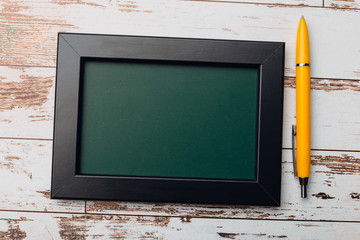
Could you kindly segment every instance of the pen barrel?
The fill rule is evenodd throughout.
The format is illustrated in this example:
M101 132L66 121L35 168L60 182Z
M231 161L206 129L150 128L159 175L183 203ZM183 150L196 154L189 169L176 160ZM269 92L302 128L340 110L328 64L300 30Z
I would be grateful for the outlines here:
M297 157L297 167L298 177L309 177L310 173L310 167L311 135L310 128L311 128L310 115L310 66L297 66L296 69L296 133L296 145L297 149L296 153Z

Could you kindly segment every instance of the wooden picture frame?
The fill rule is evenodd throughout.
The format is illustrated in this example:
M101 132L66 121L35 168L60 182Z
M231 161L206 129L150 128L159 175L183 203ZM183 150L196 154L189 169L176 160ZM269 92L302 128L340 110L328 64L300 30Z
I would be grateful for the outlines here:
M126 36L62 33L58 34L58 44L53 151L51 198L60 199L107 200L159 202L256 205L271 206L280 206L281 175L283 94L284 50L285 44L280 42L266 42L198 39ZM257 91L258 95L256 141L256 165L254 179L247 180L241 179L233 179L144 176L129 176L98 174L79 174L79 129L81 125L81 99L82 93L81 84L82 66L85 59L93 59L118 60L125 59L135 63L139 61L153 61L195 64L230 65L255 67L259 74Z

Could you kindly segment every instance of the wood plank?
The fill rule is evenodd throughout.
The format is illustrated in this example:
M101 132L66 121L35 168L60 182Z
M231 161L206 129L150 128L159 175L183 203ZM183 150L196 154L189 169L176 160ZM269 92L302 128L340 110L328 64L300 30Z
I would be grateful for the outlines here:
M359 8L359 1L325 0L325 9L302 6L319 4L319 0L269 0L237 0L246 3L220 3L229 0L209 1L177 1L153 0L124 1L72 0L0 0L0 65L21 65L17 67L0 66L0 138L52 138L56 37L58 31L211 38L286 41L286 76L284 123L284 147L290 147L290 126L295 123L294 58L295 35L298 19L303 13L308 21L311 36L313 89L312 94L312 141L314 149L330 149L359 150L359 135L360 48L358 44L360 33L355 31L360 23L359 11L350 9ZM355 239L360 233L359 223L334 221L360 221L360 153L341 151L312 151L313 166L308 199L300 199L298 181L292 177L291 152L284 149L282 206L278 208L266 208L237 206L109 202L87 202L87 210L92 214L68 214L55 212L81 213L85 211L85 201L62 201L49 199L51 164L51 141L0 140L0 239L112 239L116 238L137 239L238 239L272 238L307 239ZM49 66L52 68L33 68L28 66ZM328 55L328 49L334 49L332 56Z
M360 133L360 127L359 123L360 117L360 92L360 81L322 79L321 79L312 79L311 88L311 145L312 149L324 149L359 150ZM285 83L283 129L283 146L286 148L291 148L292 139L291 132L291 125L296 123L296 99L295 78L286 78Z
M360 221L360 201L359 197L360 181L360 153L332 152L328 152L312 151L312 174L310 179L308 197L307 199L300 199L300 188L298 180L293 175L292 166L291 151L284 149L282 177L282 198L280 207L258 207L211 205L187 204L132 203L126 202L113 202L87 201L87 213L94 213L162 216L179 216L225 218L268 219L274 219L283 220L287 219L296 220L314 220L325 221L329 220L340 221Z
M358 42L360 31L354 31L360 23L360 16L357 10L340 11L332 8L315 8L299 6L269 5L264 5L212 2L156 0L152 1L140 0L136 2L118 1L105 1L101 3L89 0L79 1L19 1L1 0L0 29L0 64L9 65L55 66L57 31L82 32L112 34L207 38L273 41L286 41L286 76L294 76L295 48L296 31L299 19L303 15L307 18L310 35L312 66L312 77L320 78L360 79L360 46ZM333 50L329 56L329 48Z
M189 204L130 203L126 202L96 202L88 201L87 206L87 212L94 213L138 215L177 216L228 218L274 219L317 220L360 221L360 214L358 197L360 186L360 153L312 151L312 158L313 163L312 170L313 174L310 180L309 199L303 199L299 198L299 184L292 174L291 151L284 150L282 181L282 200L281 207L272 208L264 207L227 206L211 205ZM51 142L47 141L23 140L0 140L0 174L3 180L0 184L0 210L8 210L62 212L84 212L84 201L71 201L49 200L49 193L51 174Z
M0 66L0 137L37 138L52 139L53 118L54 112L55 72L55 68L20 67L8 67Z
M21 67L10 67L0 66L0 137L15 138L23 138L52 139L54 93L55 69L51 68ZM311 95L312 99L312 149L359 150L360 134L360 112L357 110L360 109L360 80L347 80L313 79ZM283 130L284 142L283 146L286 148L291 148L291 125L296 123L295 114L295 79L288 76L285 80L284 115L284 126ZM336 139L342 139L338 142Z
M111 239L206 239L210 240L233 239L329 239L355 239L360 233L360 223L324 222L263 221L259 221L226 219L210 219L167 217L157 217L135 216L78 214L62 214L11 212L0 212L0 239L12 239Z
M12 140L6 140L0 139L0 174L1 178L0 187L0 210L13 210L67 212L84 212L85 208L85 201L70 201L50 200L51 163L52 147L52 141L46 141Z
M339 8L352 9L360 9L360 0L324 0L324 6L327 7Z
M311 6L322 7L323 5L323 1L321 0L274 0L189 0L191 1L195 1L214 2L220 2L239 3L259 4L276 5L287 5L306 6Z

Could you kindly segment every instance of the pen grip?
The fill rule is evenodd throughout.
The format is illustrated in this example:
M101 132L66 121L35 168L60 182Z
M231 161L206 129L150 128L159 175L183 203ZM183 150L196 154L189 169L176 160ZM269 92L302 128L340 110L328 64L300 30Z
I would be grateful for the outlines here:
M310 128L311 128L310 115L310 66L297 66L296 69L296 131L297 163L297 167L298 177L309 177L310 173L310 165L311 161L310 157L311 145L311 135Z

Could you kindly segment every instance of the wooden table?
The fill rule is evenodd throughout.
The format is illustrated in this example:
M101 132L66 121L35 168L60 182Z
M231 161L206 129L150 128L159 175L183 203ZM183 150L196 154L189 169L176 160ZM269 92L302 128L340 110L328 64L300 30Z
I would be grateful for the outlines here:
M145 0L130 1L110 0L0 0L0 239L111 239L115 238L138 239L342 239L360 239L360 1L323 0L247 0L235 1L219 0L215 1ZM282 195L281 207L249 207L243 206L170 204L49 200L51 173L52 137L57 31L69 32L230 39L272 41L285 41L286 45ZM308 199L301 199L298 181L293 176L291 152L291 124L295 124L295 45L297 25L302 14L306 17L310 34L312 66L312 173Z

